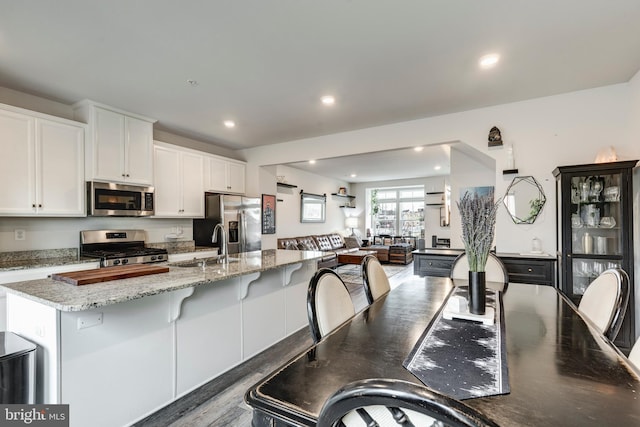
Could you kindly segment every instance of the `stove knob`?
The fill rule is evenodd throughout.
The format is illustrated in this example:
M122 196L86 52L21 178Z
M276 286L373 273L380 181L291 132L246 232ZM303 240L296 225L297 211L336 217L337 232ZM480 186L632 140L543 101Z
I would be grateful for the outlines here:
M150 260L153 261L157 260L156 259L156 256L151 256Z
M123 259L122 262L123 266L125 264L128 264L128 259Z
M118 265L120 264L120 260L114 260L113 263L113 265Z
M163 255L158 255L157 258L158 260L162 260L164 258Z

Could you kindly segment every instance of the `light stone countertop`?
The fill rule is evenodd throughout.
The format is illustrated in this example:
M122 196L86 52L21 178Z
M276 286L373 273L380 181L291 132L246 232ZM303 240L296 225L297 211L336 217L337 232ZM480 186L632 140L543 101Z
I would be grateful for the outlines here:
M325 253L314 251L272 250L259 251L230 255L239 260L225 264L210 263L205 267L181 267L173 266L169 263L158 263L153 265L166 265L170 267L170 272L77 286L48 278L44 279L10 283L1 286L9 293L15 294L52 307L62 311L80 311L137 299L185 288L203 285L256 272L260 272L307 261L320 259Z

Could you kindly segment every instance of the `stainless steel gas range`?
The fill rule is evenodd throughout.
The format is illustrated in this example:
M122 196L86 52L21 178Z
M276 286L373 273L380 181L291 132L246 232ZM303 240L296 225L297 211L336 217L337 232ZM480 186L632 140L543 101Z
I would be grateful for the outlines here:
M95 258L99 259L102 267L167 261L168 255L166 249L151 248L145 247L146 233L144 230L88 230L80 232L80 256Z

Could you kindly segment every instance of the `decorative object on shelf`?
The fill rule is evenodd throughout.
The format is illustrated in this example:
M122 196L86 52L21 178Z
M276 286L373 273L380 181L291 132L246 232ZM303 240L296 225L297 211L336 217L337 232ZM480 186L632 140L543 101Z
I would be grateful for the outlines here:
M532 248L531 253L536 254L543 254L541 241L538 237L534 237L532 240Z
M507 189L503 199L503 203L509 214L515 224L533 224L542 210L546 202L546 197L540 184L531 176L521 176L513 178L512 182Z
M305 193L302 189L300 192L301 197L300 222L305 223L321 223L325 222L326 208L326 194L318 195L320 194Z
M603 163L614 162L618 161L618 157L615 150L613 146L609 146L604 148L599 151L595 159L595 163Z
M346 191L346 187L340 187L338 193L338 194L342 195L346 195L347 194Z
M262 234L275 234L276 230L276 216L276 199L275 195L262 194L262 217L261 221L262 225Z
M285 183L285 176L283 175L278 175L277 177L276 175L277 182L280 183Z
M464 190L463 195L457 204L460 213L462 228L462 237L469 266L469 310L471 314L481 315L485 314L486 294L485 267L494 238L497 209L501 201L494 201L494 187L477 187Z
M511 170L515 169L515 162L513 149L513 145L509 144L506 151L507 157L507 170Z
M358 227L358 217L352 216L346 217L345 224L346 227L351 229L351 236L355 235L354 229Z
M495 126L493 126L490 130L488 137L488 145L489 147L493 147L502 146L503 144L500 129Z

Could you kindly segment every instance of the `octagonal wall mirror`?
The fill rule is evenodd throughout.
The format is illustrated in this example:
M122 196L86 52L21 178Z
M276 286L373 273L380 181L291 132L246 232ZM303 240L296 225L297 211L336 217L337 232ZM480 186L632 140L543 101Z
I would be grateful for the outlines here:
M533 224L541 212L546 201L546 198L543 189L533 176L519 176L514 178L509 186L503 199L503 203L515 224Z

